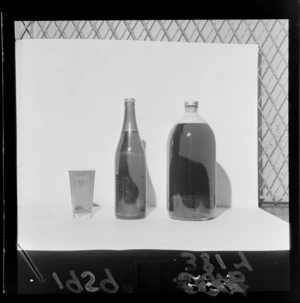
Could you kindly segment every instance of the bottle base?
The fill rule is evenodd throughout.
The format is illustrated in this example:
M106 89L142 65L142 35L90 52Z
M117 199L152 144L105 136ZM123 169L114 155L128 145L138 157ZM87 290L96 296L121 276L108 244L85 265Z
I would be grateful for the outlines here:
M196 217L191 218L185 217L175 216L169 213L169 217L174 220L187 221L206 221L211 220L215 218L214 216L210 217L202 217L194 218Z
M145 215L139 215L135 216L129 215L130 216L126 215L123 215L115 214L115 216L117 219L128 220L136 220L143 219L147 216Z
M80 219L84 219L93 217L92 216L92 209L81 209L79 210L74 210L73 213L73 218Z

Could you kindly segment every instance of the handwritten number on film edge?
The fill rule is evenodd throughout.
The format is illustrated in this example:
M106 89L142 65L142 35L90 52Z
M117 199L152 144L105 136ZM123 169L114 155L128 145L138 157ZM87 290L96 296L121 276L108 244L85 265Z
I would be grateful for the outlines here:
M189 267L185 267L185 270L188 271L193 271L197 269L197 266L195 262L196 262L196 257L191 253L187 252L183 252L182 254L181 252L181 256L187 258L188 258L190 259L185 262L190 265Z
M181 257L185 258L189 258L186 262L189 266L185 267L186 272L179 273L178 277L173 280L177 283L177 287L180 288L189 294L193 294L199 292L204 292L211 296L216 296L220 292L226 292L232 294L237 292L245 295L248 286L244 284L245 280L245 277L243 273L239 271L229 271L225 278L219 273L216 274L216 279L212 274L215 268L210 262L210 258L209 254L204 252L200 256L203 262L202 268L206 272L202 275L194 276L187 271L194 271L197 269L196 258L192 253L186 252L182 252ZM234 264L234 268L246 267L249 271L253 271L252 267L247 260L243 252L238 252L239 255L242 261L240 264ZM227 268L220 255L216 253L215 257L220 266L223 270L227 269Z
M107 278L100 281L100 287L101 288L92 285L95 283L96 279L94 275L89 271L85 271L81 274L81 278L84 278L89 277L89 279L86 283L84 287L88 292L96 292L100 290L100 288L107 293L114 293L118 292L119 288L118 284L117 284L108 268L104 268L105 272L107 276ZM66 281L66 285L67 289L74 293L80 293L84 290L81 283L77 277L74 271L75 270L70 270L69 274L70 272L71 279L70 279ZM53 272L52 275L59 288L62 290L64 289L63 285L57 274L58 273Z
M86 271L81 274L82 279L83 278L87 277L85 276L90 276L90 279L87 284L86 282L85 289L90 292L94 292L99 291L100 288L98 287L93 287L92 285L95 281L96 280L94 275L91 272L87 271Z

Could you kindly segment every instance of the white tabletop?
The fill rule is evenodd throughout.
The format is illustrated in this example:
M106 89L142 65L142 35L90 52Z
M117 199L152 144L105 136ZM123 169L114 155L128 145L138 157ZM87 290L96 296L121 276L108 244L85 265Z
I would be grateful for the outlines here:
M227 209L219 209L220 214L214 219L207 221L182 221L170 219L165 208L159 207L151 209L145 219L139 220L120 220L115 218L113 207L97 206L91 219L73 219L70 207L50 205L52 206L18 206L18 243L22 249L43 251L110 250L148 249L163 250L222 251L258 251L289 250L289 223L282 220L256 207L238 207Z

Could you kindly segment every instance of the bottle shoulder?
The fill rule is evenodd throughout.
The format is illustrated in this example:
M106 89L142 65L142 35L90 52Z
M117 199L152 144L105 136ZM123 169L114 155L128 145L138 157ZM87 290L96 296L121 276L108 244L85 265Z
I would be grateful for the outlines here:
M201 117L199 116L197 112L189 113L186 112L177 122L177 124L188 123L206 124L207 124L205 120Z
M209 124L205 123L178 123L174 125L173 126L169 132L168 141L168 145L173 144L173 143L178 141L179 140L184 140L184 142L192 142L199 141L203 142L206 141L207 143L210 142L215 145L215 136L213 131Z
M183 122L179 121L170 128L169 134L180 131L183 132L189 132L193 133L198 132L201 130L203 132L214 134L213 130L209 124L205 122L203 123Z

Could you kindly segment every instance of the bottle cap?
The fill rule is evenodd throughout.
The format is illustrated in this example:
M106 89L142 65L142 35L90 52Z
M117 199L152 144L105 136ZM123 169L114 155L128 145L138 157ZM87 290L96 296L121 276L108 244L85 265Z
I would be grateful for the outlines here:
M185 107L198 107L198 101L185 101L184 103Z

